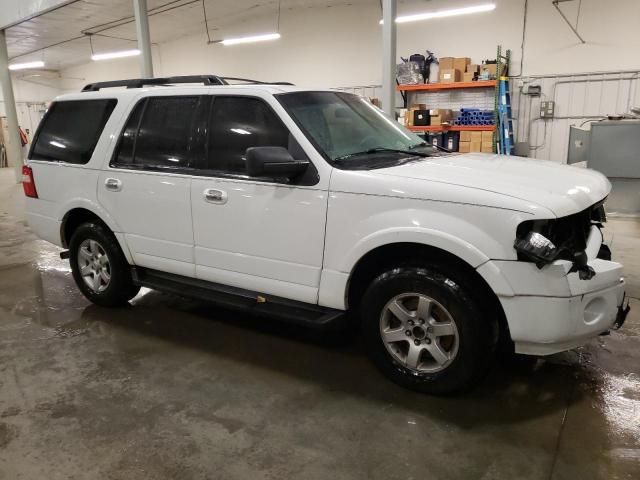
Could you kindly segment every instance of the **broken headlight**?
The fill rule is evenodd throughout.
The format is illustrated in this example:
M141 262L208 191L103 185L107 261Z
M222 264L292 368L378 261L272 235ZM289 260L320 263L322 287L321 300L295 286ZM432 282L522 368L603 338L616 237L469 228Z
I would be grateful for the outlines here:
M530 231L523 236L515 239L514 247L519 255L536 263L539 269L544 265L553 262L557 257L559 252L557 247L553 243L553 242L540 233L534 231Z
M595 271L588 264L588 257L586 251L588 239L593 226L602 227L602 223L606 221L606 214L603 206L604 200L582 211L571 215L554 219L531 220L520 223L517 228L514 246L520 261L533 262L540 268L557 260L567 260L573 263L568 273L578 272L580 279L587 280L595 276ZM601 249L603 257L607 256L606 247Z

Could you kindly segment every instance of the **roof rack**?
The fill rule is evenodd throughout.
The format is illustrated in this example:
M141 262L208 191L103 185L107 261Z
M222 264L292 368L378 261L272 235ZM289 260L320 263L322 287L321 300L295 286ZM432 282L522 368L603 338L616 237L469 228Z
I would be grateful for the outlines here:
M215 75L192 75L188 76L177 76L119 80L92 83L84 86L82 92L98 91L104 88L126 87L127 88L140 88L153 85L166 86L174 84L195 83L211 86L216 85L230 85L229 81L249 84L272 85L293 85L292 83L286 82L268 82L236 77L223 77Z

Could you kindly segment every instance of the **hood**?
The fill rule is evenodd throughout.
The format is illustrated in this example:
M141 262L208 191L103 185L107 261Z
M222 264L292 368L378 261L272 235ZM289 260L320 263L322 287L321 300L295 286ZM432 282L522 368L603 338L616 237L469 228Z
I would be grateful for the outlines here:
M393 167L373 170L370 173L450 184L486 191L519 199L545 207L559 217L566 216L585 209L606 197L610 191L611 185L605 176L593 170L570 166L548 161L479 153L448 155L434 157Z

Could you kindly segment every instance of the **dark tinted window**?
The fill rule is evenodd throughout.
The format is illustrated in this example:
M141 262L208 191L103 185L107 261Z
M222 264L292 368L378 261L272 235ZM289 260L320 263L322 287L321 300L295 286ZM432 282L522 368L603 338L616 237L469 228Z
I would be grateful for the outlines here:
M59 161L78 164L84 164L89 161L106 123L116 104L116 100L112 99L102 100L85 100L56 102L52 104L41 124L31 151L29 158L39 160Z
M194 133L194 125L199 97L157 97L148 99L137 105L127 122L122 134L115 163L119 165L146 167L190 167L190 147Z
M247 148L255 146L280 146L290 148L290 136L287 129L276 115L266 103L259 99L242 97L215 97L209 119L207 152L205 169L233 173L245 174L245 153Z
M146 100L138 103L134 110L131 114L121 136L116 163L127 165L133 164L134 152L134 148L141 117L146 105Z

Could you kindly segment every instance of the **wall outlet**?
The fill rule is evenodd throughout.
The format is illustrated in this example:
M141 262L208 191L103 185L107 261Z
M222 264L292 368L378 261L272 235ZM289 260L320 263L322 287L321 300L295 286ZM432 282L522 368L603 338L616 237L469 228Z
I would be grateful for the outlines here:
M553 101L543 101L541 102L540 103L540 118L546 119L547 118L554 118L555 102Z

